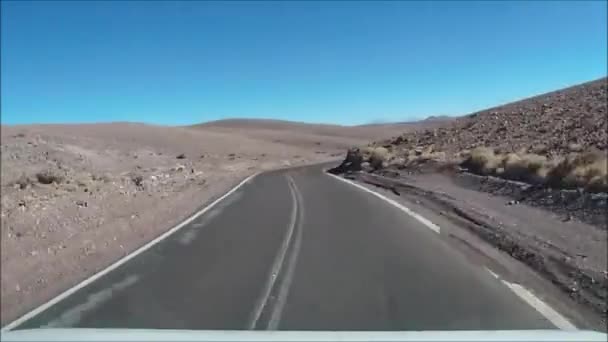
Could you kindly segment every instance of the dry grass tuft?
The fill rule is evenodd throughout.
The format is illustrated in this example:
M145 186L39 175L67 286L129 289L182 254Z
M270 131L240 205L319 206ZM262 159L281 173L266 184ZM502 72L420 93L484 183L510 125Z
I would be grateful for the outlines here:
M487 175L494 174L496 170L500 165L502 159L495 154L493 149L484 147L478 147L471 151L467 159L464 160L463 165L468 168L472 171L480 174Z
M587 153L573 154L559 160L547 175L547 184L554 186L558 186L566 188L572 188L583 187L595 192L602 191L608 191L608 160L607 156L599 151L585 152Z
M503 172L499 173L502 177L515 180L526 181L534 183L545 183L547 158L540 155L530 153L526 153L522 155L519 155L515 153L510 153L502 158L502 166Z
M375 147L371 152L369 159L370 166L375 169L379 169L383 167L383 163L388 160L389 156L389 150L383 147Z
M597 150L580 153L572 153L565 157L549 160L546 156L520 151L503 155L497 154L490 148L481 147L473 150L461 164L472 172L485 175L494 175L508 179L528 182L535 184L543 184L560 188L583 188L595 192L608 191L608 159L605 153Z

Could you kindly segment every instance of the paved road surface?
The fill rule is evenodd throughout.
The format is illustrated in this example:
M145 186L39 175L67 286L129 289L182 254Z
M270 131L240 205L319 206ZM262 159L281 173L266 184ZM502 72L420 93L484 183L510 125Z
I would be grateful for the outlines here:
M387 330L510 329L555 328L546 319L483 269L467 262L466 258L435 233L401 211L378 198L322 173L319 166L260 174L207 212L168 238L16 328L57 327L213 329L344 330Z

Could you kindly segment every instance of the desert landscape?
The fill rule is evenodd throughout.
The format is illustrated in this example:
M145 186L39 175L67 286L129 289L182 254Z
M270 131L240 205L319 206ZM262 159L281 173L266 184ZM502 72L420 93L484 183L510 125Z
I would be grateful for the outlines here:
M169 127L132 123L112 123L102 124L1 126L2 166L1 253L2 271L1 294L3 324L11 320L54 296L130 252L178 223L249 175L265 170L319 162L340 158L345 147L366 143L377 136L389 137L408 129L408 124L390 126L350 127L315 125L269 120L226 120L186 127Z
M478 112L445 123L438 127L417 130L350 149L341 165L331 171L371 186L383 188L408 203L422 203L450 221L465 228L505 253L527 265L555 285L575 301L587 307L602 322L598 325L605 328L608 285L606 211L608 207L608 115L607 108L608 80L604 78Z
M157 126L138 123L2 126L2 323L8 322L122 257L172 227L252 173L279 168L345 159L334 171L370 185L388 189L405 199L418 201L463 225L463 214L476 223L465 220L464 225L494 245L535 269L599 315L604 312L607 286L605 210L607 201L606 146L606 78L457 118L433 118L417 122L355 126L309 124L275 120L229 119L182 127ZM551 212L555 215L541 219L531 209ZM532 220L537 223L531 227L524 222Z

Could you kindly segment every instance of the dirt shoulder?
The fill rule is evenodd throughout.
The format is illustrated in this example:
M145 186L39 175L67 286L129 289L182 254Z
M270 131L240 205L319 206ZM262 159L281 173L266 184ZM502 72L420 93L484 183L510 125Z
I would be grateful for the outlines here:
M530 282L531 277L522 277L522 271L508 272L509 276L547 296L553 291L553 304L573 316L578 323L593 329L606 329L606 305L608 284L607 263L607 233L605 229L571 218L565 221L563 213L532 206L518 201L512 197L480 191L478 187L470 186L476 182L470 179L465 184L461 179L467 175L435 173L403 174L392 173L384 175L362 172L348 172L343 176L374 187L384 189L394 199L418 206L420 210L451 226L463 228L475 238L460 235L458 239L469 247L478 251L486 244L496 249L503 255L524 265L544 281ZM499 273L504 273L505 267L498 266ZM498 260L496 254L491 259ZM492 255L491 251L484 255Z

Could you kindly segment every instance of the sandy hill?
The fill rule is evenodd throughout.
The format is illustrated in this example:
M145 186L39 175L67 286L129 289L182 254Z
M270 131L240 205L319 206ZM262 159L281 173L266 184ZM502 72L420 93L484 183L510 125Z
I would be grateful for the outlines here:
M374 139L390 137L399 134L425 128L439 127L449 120L432 122L428 121L347 126L323 124L313 124L279 120L257 119L226 119L190 126L192 128L213 132L229 133L256 139L281 143L290 145L311 146L323 144L329 147L346 148L368 142Z

